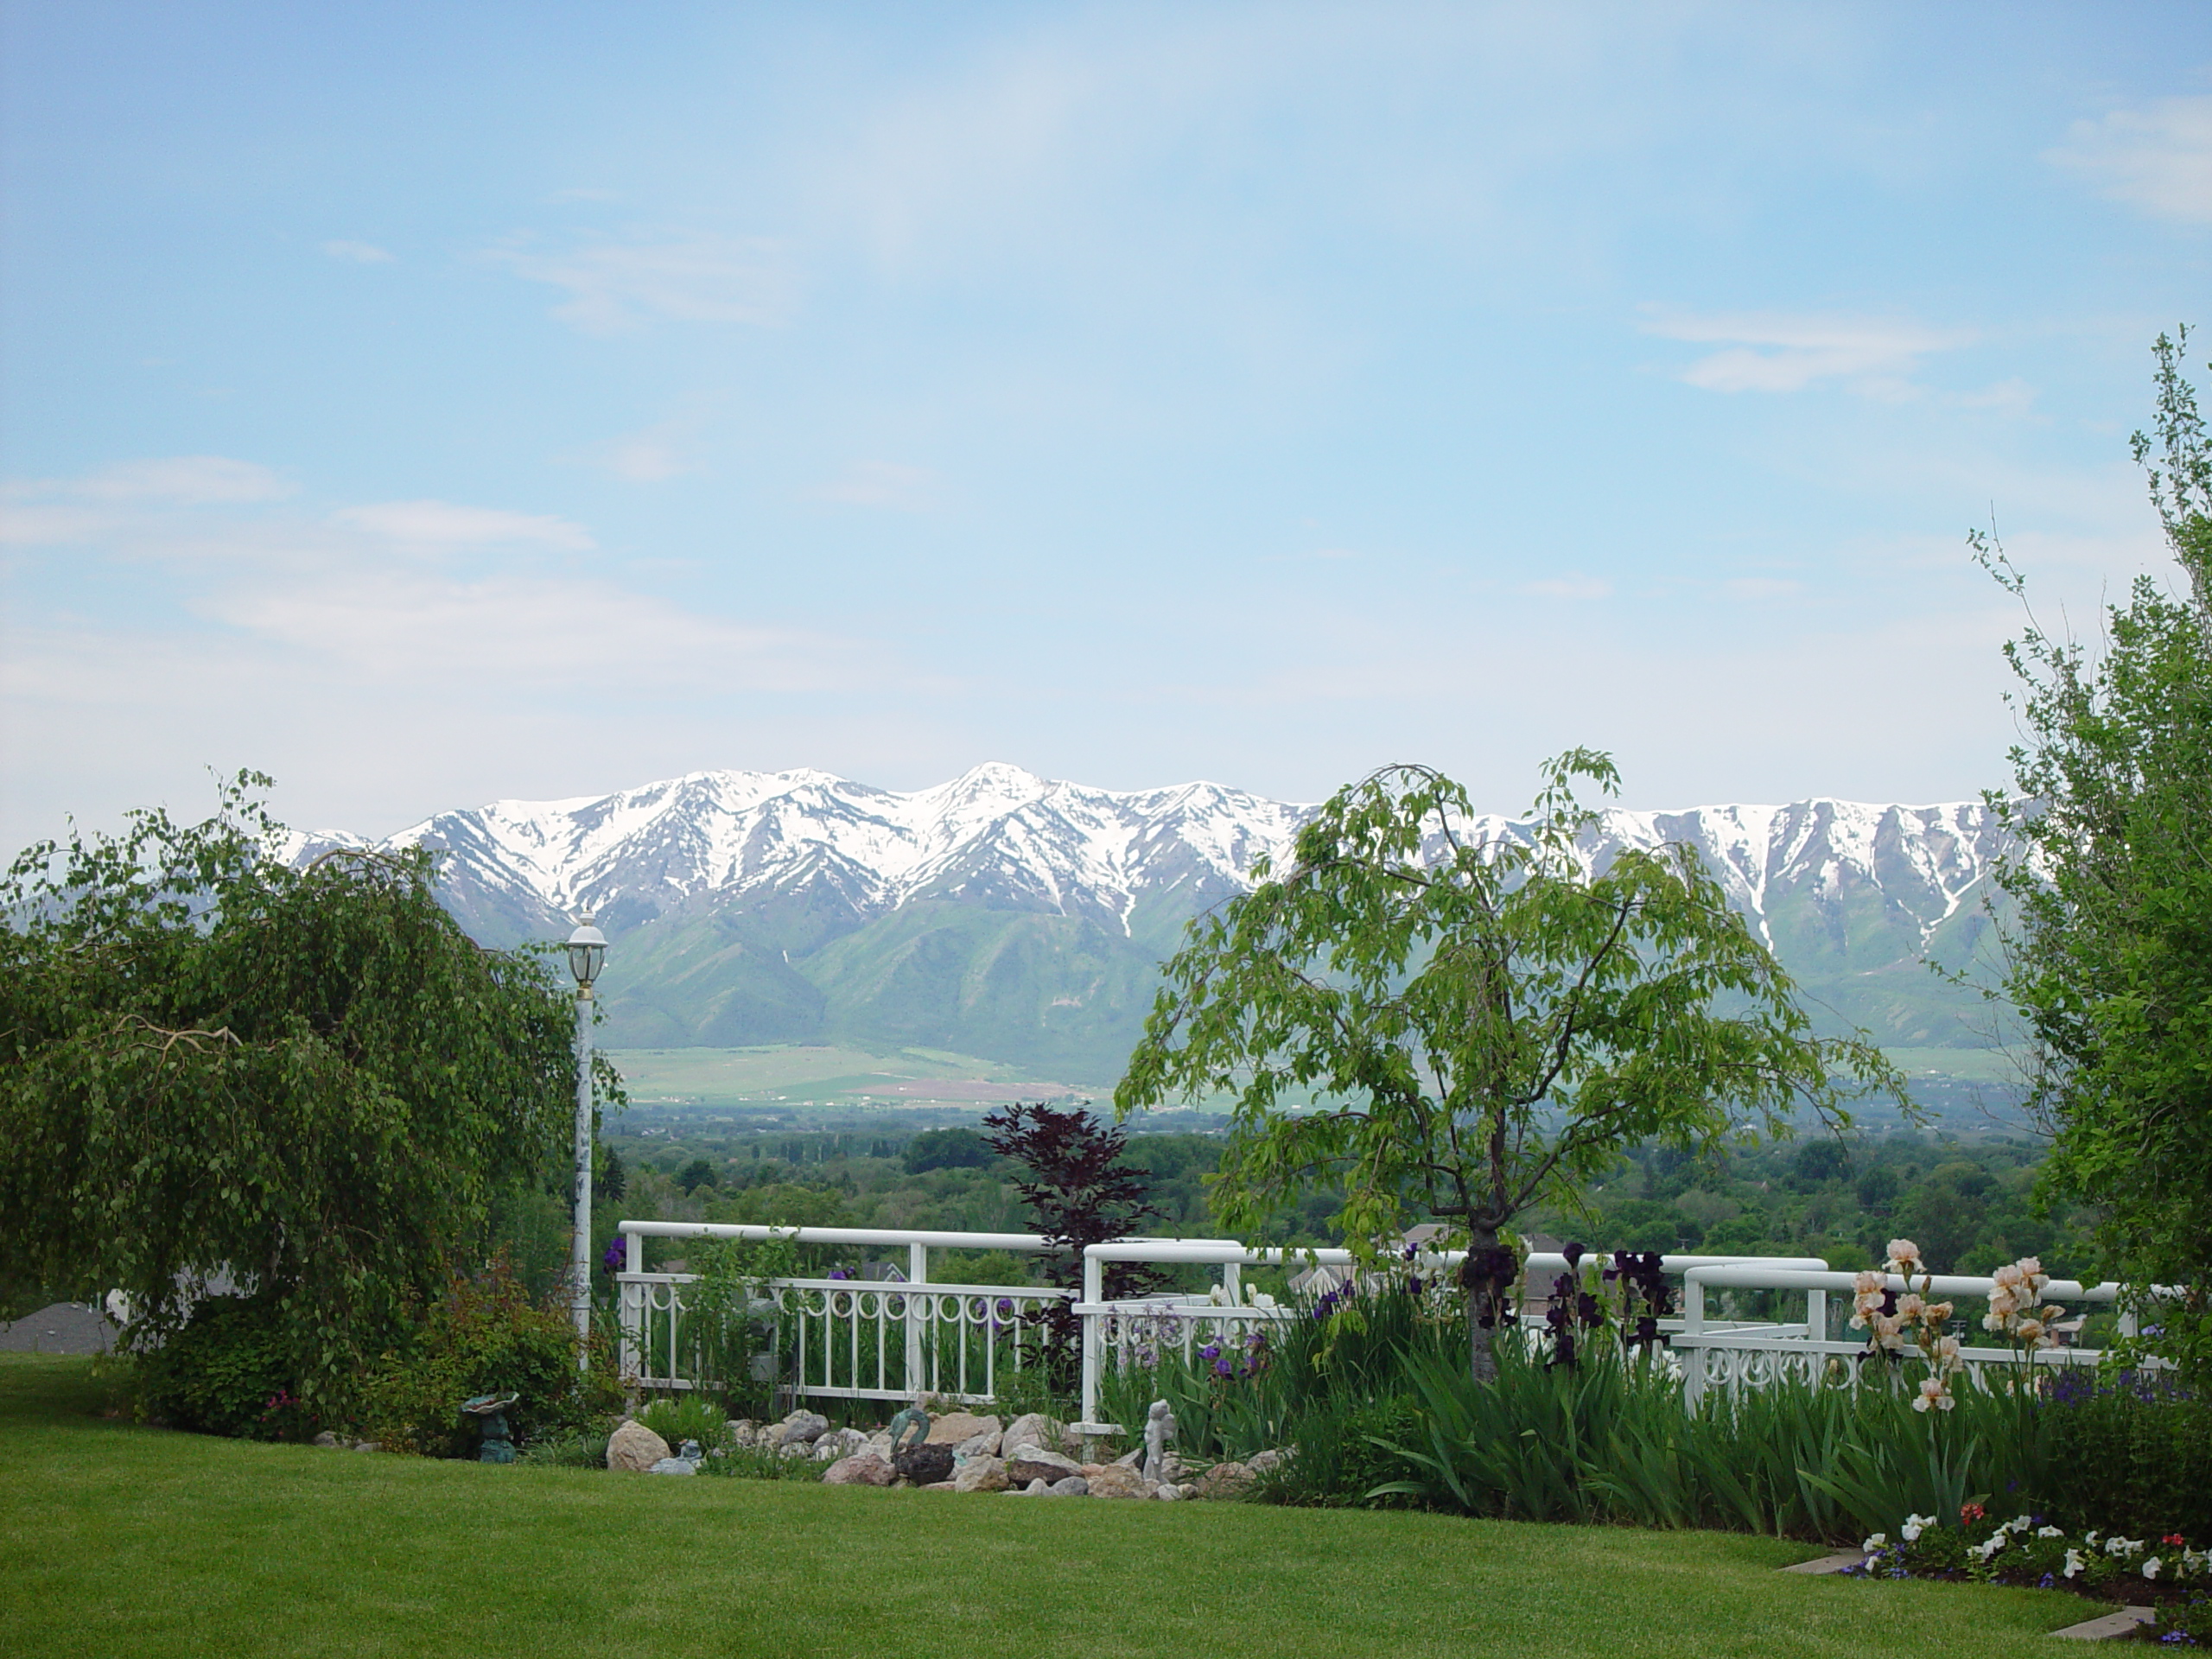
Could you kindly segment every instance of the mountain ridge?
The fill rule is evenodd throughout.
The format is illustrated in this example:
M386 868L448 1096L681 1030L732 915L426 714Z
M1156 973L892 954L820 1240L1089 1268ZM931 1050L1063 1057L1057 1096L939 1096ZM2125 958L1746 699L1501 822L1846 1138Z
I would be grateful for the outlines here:
M1254 858L1279 849L1317 809L1208 782L1107 791L989 762L926 790L893 792L817 770L693 772L603 796L493 803L438 814L373 843L336 830L296 836L295 857L332 845L427 846L440 855L442 897L467 929L487 946L562 937L577 912L590 906L614 944L605 993L611 1043L662 1047L846 1038L921 1045L1096 1077L1113 1077L1136 1038L1158 972L1190 918L1243 889ZM1596 868L1624 847L1688 842L1802 987L1826 1027L1869 1027L1881 1040L1923 1047L1986 1046L1971 1026L1980 999L1927 973L1924 960L1969 967L1987 941L1989 878L2008 843L1984 803L1873 804L1815 798L1777 805L1724 804L1655 810L1604 808L1578 850ZM1465 833L1526 838L1526 821L1484 813Z

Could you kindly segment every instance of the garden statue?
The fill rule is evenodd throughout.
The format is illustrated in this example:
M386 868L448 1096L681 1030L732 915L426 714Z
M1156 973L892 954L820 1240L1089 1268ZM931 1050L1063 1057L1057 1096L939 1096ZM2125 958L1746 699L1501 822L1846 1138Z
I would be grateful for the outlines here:
M918 1446L926 1442L931 1429L931 1421L927 1412L918 1404L903 1408L892 1418L889 1427L893 1456L904 1448L904 1438L909 1430L914 1431L914 1438L911 1444Z
M1164 1481L1166 1446L1176 1437L1177 1423L1168 1402L1163 1399L1154 1402L1149 1408L1144 1433L1145 1454L1141 1472L1145 1479L1154 1482Z
M504 1413L519 1400L518 1394L486 1395L473 1397L461 1404L460 1412L477 1419L480 1440L480 1461L493 1464L512 1464L515 1459L515 1451Z

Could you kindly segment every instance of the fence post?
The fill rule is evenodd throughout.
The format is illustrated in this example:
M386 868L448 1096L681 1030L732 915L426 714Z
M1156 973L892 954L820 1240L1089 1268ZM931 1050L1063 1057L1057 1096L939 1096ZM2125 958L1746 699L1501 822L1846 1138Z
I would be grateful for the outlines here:
M1099 1261L1086 1251L1084 1262L1083 1300L1095 1310L1081 1315L1081 1418L1084 1425L1097 1422L1097 1402L1101 1361L1100 1322L1103 1315L1096 1309L1103 1296L1103 1268Z
M1695 1278L1696 1268L1690 1268L1684 1273L1684 1335L1701 1338L1705 1325L1704 1285ZM1685 1397L1688 1405L1694 1409L1701 1397L1704 1387L1707 1351L1701 1343L1692 1344L1684 1367Z
M909 1388L917 1400L929 1389L924 1372L925 1353L924 1332L928 1278L927 1246L919 1243L909 1243L908 1292L906 1297L906 1373Z

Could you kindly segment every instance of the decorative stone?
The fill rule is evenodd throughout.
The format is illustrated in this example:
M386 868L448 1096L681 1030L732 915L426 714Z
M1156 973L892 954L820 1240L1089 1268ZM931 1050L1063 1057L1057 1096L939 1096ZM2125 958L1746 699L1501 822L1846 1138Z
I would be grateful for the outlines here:
M1007 1490L1012 1484L1002 1459L992 1455L983 1454L970 1458L959 1466L953 1478L956 1490L964 1492L991 1492Z
M893 1465L899 1476L916 1486L924 1486L950 1479L953 1471L954 1456L950 1446L926 1444L909 1448L896 1454Z
M331 1431L323 1431L314 1436L311 1444L318 1447L338 1448L342 1444Z
M963 1461L980 1457L996 1457L1001 1450L1001 1436L997 1431L978 1433L958 1444L955 1449L956 1461Z
M1249 1491L1256 1478L1250 1468L1243 1463L1229 1462L1213 1465L1198 1483L1198 1497L1209 1499L1223 1499L1238 1497Z
M811 1458L813 1448L810 1442L799 1441L775 1447L776 1455L785 1459L804 1459Z
M1146 1456L1146 1449L1140 1446L1112 1461L1116 1465L1132 1468L1140 1468Z
M1067 1497L1081 1497L1088 1495L1090 1489L1087 1480L1079 1474L1052 1483L1047 1489L1046 1496Z
M980 1416L964 1412L953 1412L933 1419L926 1440L926 1444L956 1446L980 1435L1000 1433L1001 1427L1001 1420L995 1416Z
M1024 1483L1037 1479L1053 1482L1082 1475L1082 1467L1068 1457L1030 1445L1016 1446L1005 1459L1010 1479Z
M1026 1486L1020 1489L1026 1496L1046 1496L1050 1494L1050 1483L1039 1478L1029 1481Z
M863 1450L833 1463L822 1477L824 1484L888 1487L897 1477L890 1461L871 1450Z
M948 1480L928 1483L921 1486L919 1490L944 1491L951 1491L957 1489L955 1481Z
M1147 1495L1142 1478L1135 1469L1118 1463L1104 1466L1095 1474L1087 1477L1087 1488L1090 1497L1103 1498L1141 1498Z
M696 1475L697 1471L696 1465L689 1459L671 1457L658 1460L645 1472L658 1475Z
M1181 1490L1176 1485L1172 1484L1161 1484L1152 1496L1161 1501L1180 1501L1183 1496Z
M759 1437L761 1425L753 1420L730 1420L726 1426L731 1442L737 1446L748 1447L755 1444Z
M381 1450L380 1443L372 1441L362 1440L353 1443L351 1449L357 1452L376 1452Z
M789 1414L779 1427L774 1435L779 1445L810 1444L829 1430L828 1419L818 1413L800 1409Z
M835 1461L858 1452L868 1444L867 1437L856 1430L847 1428L831 1431L823 1435L813 1443L812 1454L817 1460L827 1462Z
M1179 1454L1171 1451L1166 1453L1160 1460L1160 1471L1158 1478L1166 1484L1179 1485L1189 1480L1196 1471L1191 1469Z
M1063 1424L1044 1414L1032 1413L1018 1417L1005 1427L1001 1436L1001 1455L1010 1455L1013 1451L1025 1446L1051 1448L1060 1446Z
M671 1450L664 1438L635 1421L626 1421L611 1434L607 1452L607 1465L609 1469L642 1473L671 1456Z
M1246 1465L1255 1475L1263 1474L1279 1466L1288 1459L1289 1453L1281 1449L1268 1449L1256 1453L1244 1462Z

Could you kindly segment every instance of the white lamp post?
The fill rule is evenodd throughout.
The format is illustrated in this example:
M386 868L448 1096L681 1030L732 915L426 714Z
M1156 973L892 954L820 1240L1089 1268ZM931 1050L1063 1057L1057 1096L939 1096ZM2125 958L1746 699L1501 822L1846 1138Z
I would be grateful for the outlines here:
M607 944L604 935L593 923L593 913L587 909L567 942L569 965L577 985L575 1045L577 1069L574 1156L574 1217L572 1309L578 1338L580 1369L588 1366L587 1344L590 1331L592 1159L592 1128L591 1025L594 1008L594 985L605 959Z

